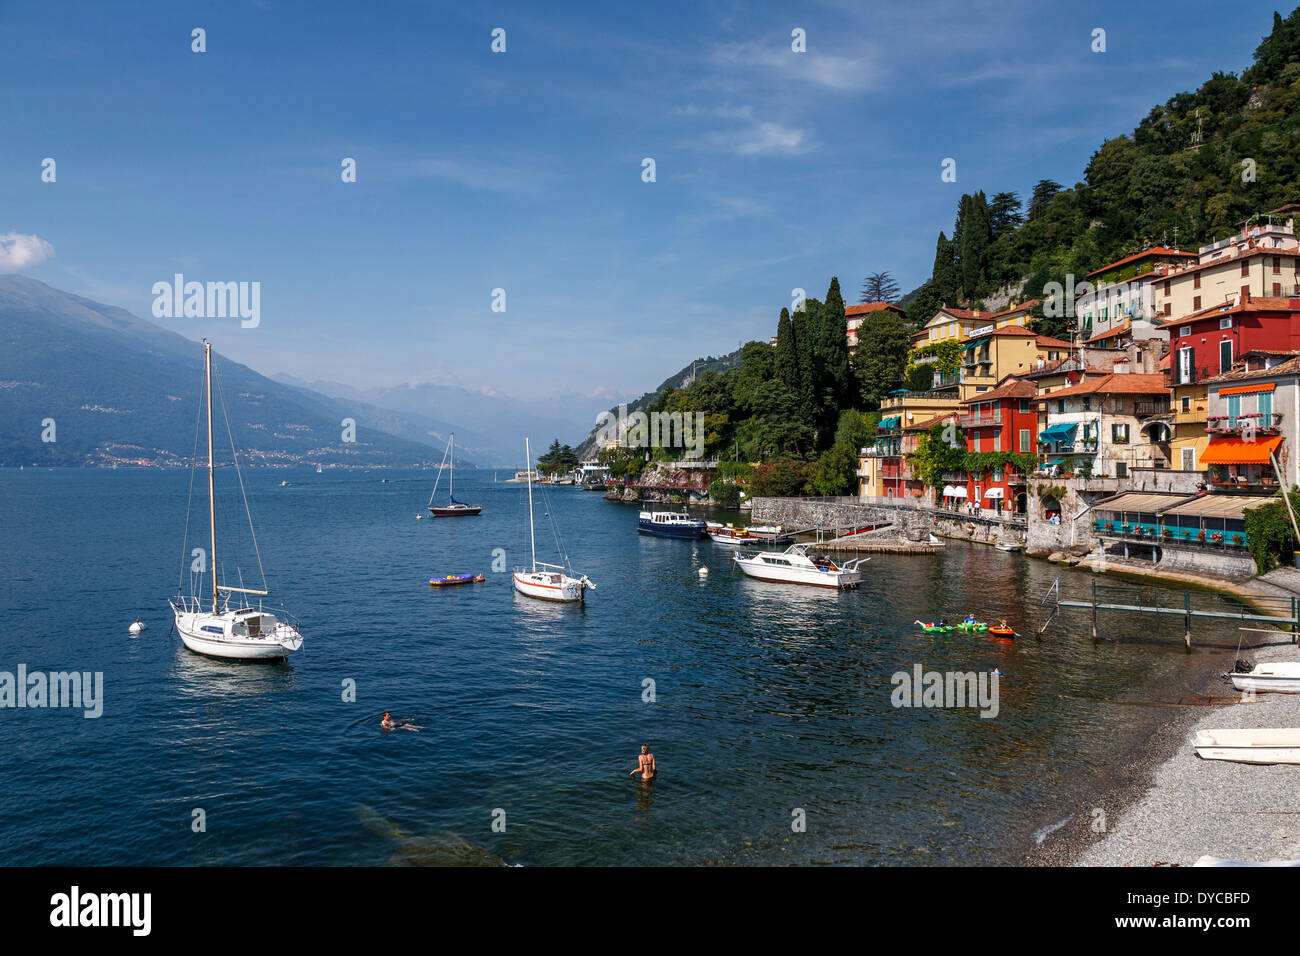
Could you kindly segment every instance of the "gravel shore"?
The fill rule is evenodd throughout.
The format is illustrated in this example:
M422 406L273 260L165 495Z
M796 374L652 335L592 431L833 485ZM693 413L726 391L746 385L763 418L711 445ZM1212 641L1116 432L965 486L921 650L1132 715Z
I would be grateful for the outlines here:
M1300 695L1260 693L1254 702L1211 707L1181 715L1169 724L1163 739L1154 741L1146 756L1150 759L1149 788L1131 804L1120 793L1112 794L1119 805L1129 804L1099 833L1081 832L1058 852L1056 861L1085 866L1119 866L1190 865L1203 855L1250 861L1300 858L1300 766L1259 766L1198 758L1190 743L1196 731L1213 728L1300 727ZM1279 642L1242 655L1256 662L1297 659L1297 650L1288 637L1277 637ZM1225 681L1209 692L1216 695L1236 694L1231 685Z

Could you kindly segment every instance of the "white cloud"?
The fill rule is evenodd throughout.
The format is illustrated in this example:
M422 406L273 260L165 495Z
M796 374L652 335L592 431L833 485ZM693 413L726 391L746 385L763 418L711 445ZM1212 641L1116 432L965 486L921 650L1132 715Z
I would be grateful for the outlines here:
M54 250L51 244L37 236L11 232L0 235L0 270L18 270L44 262L54 257Z
M845 93L861 93L877 87L882 80L881 56L873 45L861 44L858 49L847 55L824 52L811 45L807 53L796 53L791 50L788 41L781 44L751 41L720 45L713 53L714 62L728 71L745 70L752 76L766 74L773 79L802 81L831 91Z

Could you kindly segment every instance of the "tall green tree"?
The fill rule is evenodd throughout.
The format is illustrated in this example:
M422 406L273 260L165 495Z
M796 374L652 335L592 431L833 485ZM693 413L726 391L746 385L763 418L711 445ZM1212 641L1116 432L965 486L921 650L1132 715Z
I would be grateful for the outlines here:
M974 300L985 292L988 275L988 253L993 237L987 202L982 190L970 197L963 218L959 253L960 257L961 283L963 294L968 301Z
M859 301L863 303L883 302L892 303L896 301L900 294L899 288L889 271L870 273L864 280Z
M858 333L858 345L852 358L858 392L862 403L869 408L877 408L888 393L897 387L905 371L911 343L909 326L902 318L886 310L864 322Z

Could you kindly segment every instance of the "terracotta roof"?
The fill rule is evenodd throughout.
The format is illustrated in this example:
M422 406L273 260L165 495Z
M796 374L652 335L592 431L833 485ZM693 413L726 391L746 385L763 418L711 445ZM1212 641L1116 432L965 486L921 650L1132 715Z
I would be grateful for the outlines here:
M1200 270L1230 263L1237 263L1244 259L1260 256L1282 256L1293 257L1300 255L1300 251L1295 248L1275 249L1264 247L1252 247L1243 243L1242 250L1239 254L1230 256L1222 256L1162 274L1160 279L1168 279L1184 276Z
M1115 261L1087 274L1089 278L1114 269L1128 263L1155 256L1169 256L1189 258L1195 260L1198 254L1160 246L1151 248Z
M974 341L993 336L1012 336L1033 337L1037 335L1031 330L1022 326L1007 326L1002 328L994 329L977 336L972 336L966 341Z
M1037 345L1042 348L1064 348L1069 349L1073 348L1072 343L1048 336L1039 335L1037 339Z
M1180 318L1170 318L1161 324L1162 328L1183 324L1210 317L1216 317L1244 312L1283 311L1300 311L1300 298L1253 297L1243 300L1239 299L1235 305L1220 303L1186 315Z
M935 425L951 421L956 422L956 415L951 411L924 421L910 425L904 426L903 431L916 431L927 430Z
M1075 395L1098 393L1107 394L1164 394L1170 390L1163 374L1116 373L1112 372L1098 378L1084 381L1072 386L1049 393L1047 397L1054 399Z
M1107 330L1097 334L1085 340L1082 344L1086 345L1095 342L1118 336L1132 330L1128 325L1119 327L1113 327Z
M1199 384L1210 384L1259 378L1265 378L1273 376L1300 373L1300 354L1286 361L1267 369L1239 370L1232 371L1204 379Z
M1010 377L989 392L977 393L969 398L961 401L963 405L1000 400L1004 398L1033 398L1038 390L1033 382Z
M846 306L845 313L847 317L851 317L889 309L902 313L904 310L895 304L884 302L873 302L850 306Z

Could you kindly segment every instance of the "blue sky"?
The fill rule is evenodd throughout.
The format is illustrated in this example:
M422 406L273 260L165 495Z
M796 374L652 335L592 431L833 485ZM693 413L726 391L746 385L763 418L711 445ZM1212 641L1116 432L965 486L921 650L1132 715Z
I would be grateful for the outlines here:
M865 273L888 269L906 292L928 277L937 231L950 229L961 192L1015 190L1025 199L1041 177L1072 185L1104 138L1128 132L1152 106L1222 70L1240 71L1271 24L1272 5L1002 2L581 4L289 3L278 2L59 4L9 0L0 4L0 233L40 237L51 252L21 272L150 318L152 284L182 271L188 280L261 282L261 325L246 330L230 319L157 319L261 371L368 386L423 380L527 398L603 402L640 393L700 354L723 354L747 339L769 337L795 286L819 298L835 273L853 303ZM340 182L342 158L357 159L357 183ZM42 158L57 160L57 183L40 182ZM943 158L957 159L957 183L940 182ZM207 53L191 52L192 28L206 29ZM491 30L506 29L506 53L491 53ZM1090 52L1093 28L1106 29L1106 53ZM492 289L506 289L506 313L491 312ZM655 159L657 182L641 182L643 157ZM793 28L806 30L807 53L791 51Z

